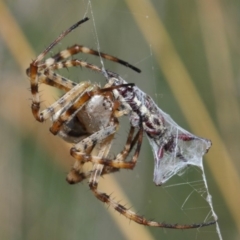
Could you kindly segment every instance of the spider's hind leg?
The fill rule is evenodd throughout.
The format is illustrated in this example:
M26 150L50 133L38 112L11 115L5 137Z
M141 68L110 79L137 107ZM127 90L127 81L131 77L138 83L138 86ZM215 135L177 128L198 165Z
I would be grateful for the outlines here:
M213 224L217 221L212 221L208 222L193 224L186 225L176 224L170 224L162 222L150 221L145 218L142 216L137 214L133 211L120 204L112 199L111 196L105 193L98 190L98 183L101 172L99 172L99 169L94 169L96 170L92 173L93 177L92 176L89 182L89 186L91 190L96 197L98 199L109 206L113 208L121 214L125 216L127 218L139 224L141 224L147 226L158 227L162 228L181 229L187 229L198 228L208 226ZM101 166L101 163L97 165Z

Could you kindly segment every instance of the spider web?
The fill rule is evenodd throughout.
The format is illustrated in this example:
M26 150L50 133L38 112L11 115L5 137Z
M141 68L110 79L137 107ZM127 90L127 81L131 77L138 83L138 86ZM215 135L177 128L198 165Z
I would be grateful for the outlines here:
M149 136L148 138L153 154L154 167L153 180L158 185L164 184L164 188L169 194L168 189L172 188L176 189L179 185L179 183L171 184L167 185L168 181L177 174L182 180L189 170L189 166L194 166L202 172L200 179L196 181L201 185L195 184L195 181L185 180L184 185L189 185L192 189L185 199L182 203L181 208L184 213L188 214L185 207L195 193L198 193L200 197L206 201L210 209L205 218L204 221L208 221L211 217L216 220L217 216L213 208L212 197L209 191L203 164L203 156L211 148L211 141L206 139L195 136L179 126L176 122L173 121L169 114L167 114L163 111L154 103L153 107L155 112L158 112L160 118L164 119L164 123L169 136L174 136L174 143L175 149L171 154L166 151L161 159L159 159L159 144L151 138ZM89 0L86 2L87 6L86 15L90 14L93 22L93 29L96 42L96 47L98 51L102 51L101 46L102 45L99 39L99 32L101 32L96 23L95 16L96 9L94 7L94 1ZM145 64L152 69L152 84L155 85L157 80L156 79L154 68L151 66L153 57L151 45L148 49L148 53L145 53L146 55L136 62L137 66ZM222 240L220 229L218 223L216 225L217 238ZM184 135L192 139L188 141L185 141L180 138ZM100 58L100 62L104 70L105 66L102 58ZM152 16L148 15L146 9L146 15L142 17L148 18ZM133 82L131 78L126 78L126 81ZM145 93L139 89L143 97ZM182 157L178 157L179 149ZM141 89L145 91L146 84ZM145 103L144 97L140 100ZM127 14L123 10L121 14ZM197 209L197 207L193 207L193 211ZM198 239L198 233L196 233L196 239ZM132 14L139 14L137 11ZM125 72L124 76L128 77ZM109 38L111 38L110 34Z

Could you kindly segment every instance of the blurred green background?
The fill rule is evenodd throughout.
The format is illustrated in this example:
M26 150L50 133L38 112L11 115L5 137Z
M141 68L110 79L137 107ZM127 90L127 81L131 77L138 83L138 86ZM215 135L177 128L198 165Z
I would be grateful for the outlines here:
M92 19L67 37L53 50L52 54L71 45L78 43L113 55L128 61L141 69L140 75L114 63L104 62L106 68L118 73L129 82L134 82L145 92L151 95L159 106L166 112L181 126L195 134L212 140L213 146L204 159L205 172L215 211L219 219L218 223L223 239L239 239L240 225L240 183L239 179L240 165L239 159L240 153L240 73L239 69L240 59L240 28L240 2L235 0L181 0L176 1L156 0L149 1L117 0L88 1L38 0L0 1L0 122L1 126L0 143L0 239L117 239L221 239L216 231L216 226L200 229L180 231L139 226L105 206L92 195L86 182L71 187L65 182L65 177L73 162L69 154L70 147L60 139L51 135L49 131L49 122L41 124L35 121L30 110L31 96L25 70L33 59L61 32L86 15ZM137 167L132 171L122 171L101 179L100 188L136 211L148 218L169 223L194 223L212 219L210 209L205 200L207 194L202 179L202 173L198 168L190 167L183 176L174 176L165 186L157 187L152 183L153 158L150 146L145 138ZM85 69L70 69L61 73L77 82L85 80L104 84L104 79L98 74ZM112 150L112 156L121 150L124 144L129 124L126 118L122 123ZM59 92L49 87L41 88L42 107L46 107L60 96ZM81 59L100 65L99 59L84 55Z

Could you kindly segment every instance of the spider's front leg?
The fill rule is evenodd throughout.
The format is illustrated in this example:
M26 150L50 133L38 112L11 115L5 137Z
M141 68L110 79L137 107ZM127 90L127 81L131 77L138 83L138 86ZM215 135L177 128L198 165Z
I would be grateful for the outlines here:
M56 115L59 115L58 111L61 110L61 112L63 112L67 110L72 104L72 102L76 100L87 88L91 87L91 84L88 82L83 82L77 85L69 91L62 97L57 101L44 110L42 112L38 113L38 117L36 119L41 122L42 122L50 118L51 117L56 118Z
M38 77L42 70L41 65L43 60L50 50L69 33L79 26L80 25L88 20L87 16L86 18L83 19L79 21L66 30L61 33L58 38L55 39L43 52L38 55L36 59L31 62L29 67L26 71L27 76L29 77L32 96L32 104L31 106L33 115L38 121L43 122L44 120L40 115L40 98L38 89L39 81ZM48 65L51 66L52 62Z

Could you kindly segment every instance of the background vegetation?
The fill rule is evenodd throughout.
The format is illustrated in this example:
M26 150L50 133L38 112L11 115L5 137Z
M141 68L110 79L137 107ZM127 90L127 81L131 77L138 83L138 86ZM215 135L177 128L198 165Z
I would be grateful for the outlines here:
M7 239L171 239L219 239L215 226L197 230L178 231L143 227L129 221L112 210L108 209L93 196L86 183L70 186L63 180L73 161L69 154L70 146L48 132L49 122L41 124L35 121L31 114L29 84L25 71L29 64L59 33L84 16L88 16L92 19L66 38L55 48L54 53L75 43L79 43L114 55L133 63L143 71L140 75L116 64L104 62L106 68L121 74L129 82L134 82L144 91L152 96L163 110L171 115L178 124L197 135L212 139L213 147L204 159L205 171L214 208L219 218L219 226L224 239L238 239L240 230L240 213L239 209L240 189L239 173L240 169L239 155L240 127L240 73L239 69L240 59L239 41L240 37L240 2L233 0L184 0L174 1L158 0L146 1L120 0L84 1L55 0L51 1L42 0L0 1L0 150L0 239ZM137 212L155 220L173 223L191 223L204 221L210 210L204 199L206 192L202 184L194 184L202 179L200 169L189 168L184 175L175 177L162 187L157 187L152 183L153 159L150 146L145 139L137 167L134 171L124 171L102 179L99 187L128 206L132 206ZM78 82L87 79L104 84L104 78L88 70L72 69L62 73ZM53 89L43 87L41 92L44 107L59 98L60 93ZM125 119L116 138L113 153L119 151L124 143L129 122ZM100 60L89 56L82 56L83 59L100 65Z

